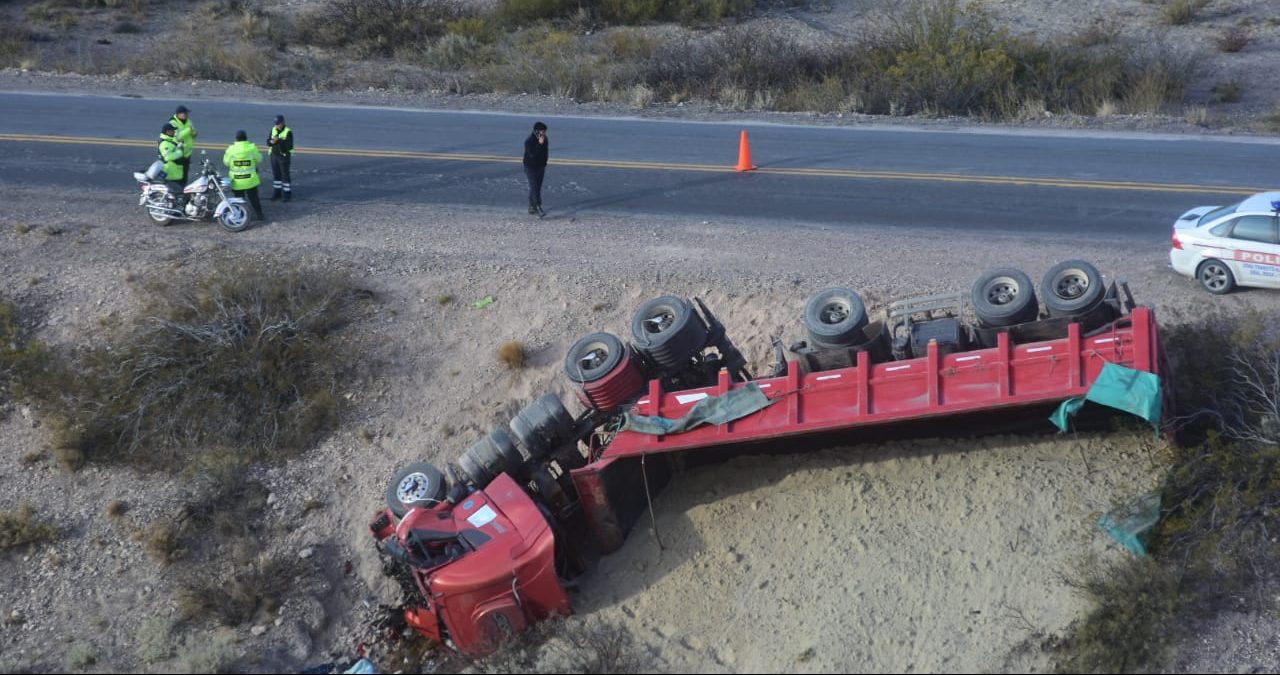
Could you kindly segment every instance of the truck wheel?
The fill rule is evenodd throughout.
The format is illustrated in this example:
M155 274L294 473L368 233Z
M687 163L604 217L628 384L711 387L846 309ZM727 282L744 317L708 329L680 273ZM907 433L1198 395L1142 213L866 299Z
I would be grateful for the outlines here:
M811 341L815 346L828 348L853 346L861 343L864 339L863 332L868 320L864 302L858 293L848 288L834 287L821 290L814 294L807 300L804 310L804 322Z
M573 430L573 419L558 396L546 393L524 408L509 423L511 434L517 444L534 460L539 459L570 436Z
M1221 295L1229 293L1235 288L1236 282L1230 269L1224 262L1214 259L1201 263L1197 270L1197 278L1204 289L1213 294Z
M672 371L681 369L704 347L707 336L706 328L687 300L673 296L663 296L644 303L634 315L632 323L632 340L637 349L664 370Z
M990 271L980 277L972 287L971 299L977 319L987 327L1006 327L1034 320L1038 314L1038 307L1033 286L1029 277L1019 269L1003 268Z
M388 484L386 496L388 507L397 518L403 518L410 508L430 508L444 500L448 490L448 484L443 473L432 464L425 462L414 462L398 470Z
M1079 260L1069 260L1053 266L1044 276L1040 288L1042 300L1050 315L1056 317L1073 317L1087 312L1102 300L1105 288L1102 276L1092 264Z

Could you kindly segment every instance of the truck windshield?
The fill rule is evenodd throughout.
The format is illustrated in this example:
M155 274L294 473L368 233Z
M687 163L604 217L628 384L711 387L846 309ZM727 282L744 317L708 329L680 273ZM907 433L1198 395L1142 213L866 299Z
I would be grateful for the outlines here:
M1197 226L1201 226L1219 218L1236 212L1236 211L1243 202L1239 202L1229 206L1221 207L1210 212L1201 217L1197 222Z

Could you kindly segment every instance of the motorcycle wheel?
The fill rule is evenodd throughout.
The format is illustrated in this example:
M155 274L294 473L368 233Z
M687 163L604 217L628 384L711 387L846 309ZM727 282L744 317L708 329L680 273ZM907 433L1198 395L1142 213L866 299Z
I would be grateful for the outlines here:
M152 221L161 226L167 226L173 222L172 218L164 214L164 212L158 209L152 208L147 209L148 214Z
M239 232L247 229L249 224L248 213L242 204L229 204L227 209L218 217L218 222L226 229L233 232Z

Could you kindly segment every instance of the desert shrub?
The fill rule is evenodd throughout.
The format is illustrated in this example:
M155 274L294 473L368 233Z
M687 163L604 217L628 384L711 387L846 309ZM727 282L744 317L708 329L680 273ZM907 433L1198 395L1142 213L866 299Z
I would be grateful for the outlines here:
M1280 131L1280 105L1268 113L1259 118L1258 125L1262 130L1275 133Z
M1231 53L1239 52L1246 48L1252 41L1252 32L1246 27L1237 25L1225 28L1216 38L1215 42L1219 50L1224 52Z
M1064 654L1056 665L1057 673L1123 673L1134 672L1163 662L1173 641L1179 636L1180 616L1188 610L1191 597L1180 578L1150 559L1133 557L1115 565L1095 567L1083 580L1070 582L1095 604L1095 608L1078 624L1075 631L1060 647Z
M27 382L36 377L47 366L50 356L48 350L39 342L33 339L23 324L23 308L0 294L0 405L22 396Z
M24 62L30 55L32 38L31 34L22 28L11 23L0 24L0 67L13 67L22 66Z
M1178 401L1183 443L1171 448L1171 464L1161 487L1162 515L1148 542L1153 559L1128 558L1117 566L1095 568L1081 586L1098 605L1065 640L1060 672L1127 672L1162 669L1169 646L1186 636L1186 627L1224 610L1264 609L1266 599L1247 590L1276 583L1280 549L1273 534L1280 529L1280 321L1254 310L1228 312L1216 307L1174 324L1166 323L1164 344L1172 367L1172 386Z
M1119 39L1121 28L1120 22L1111 17L1095 17L1091 22L1071 35L1070 42L1076 46L1083 48L1087 48L1113 44Z
M602 83L608 83L610 70L593 55L583 50L574 34L545 26L540 26L521 31L511 36L498 47L496 62L483 68L478 77L480 83L490 90L509 93L535 93L574 98L585 98Z
M450 24L465 17L458 3L447 0L330 0L322 7L299 18L298 35L303 42L322 46L346 48L358 56L390 56L402 49L425 48L432 39L445 34Z
M755 0L601 0L599 4L599 14L605 22L613 24L631 24L675 21L689 23L709 21L716 22L729 18L747 16L753 13L755 8Z
M1243 99L1244 86L1239 80L1230 80L1216 84L1210 89L1215 101L1219 103L1233 103L1238 102Z
M174 665L175 671L179 673L229 673L236 672L236 665L242 652L233 635L223 634L215 634L211 636L197 635L189 635L184 637Z
M240 565L223 574L201 574L191 575L179 584L176 594L179 616L184 620L201 620L210 619L225 626L236 626L252 621L264 621L277 611L290 588L298 566L293 559L262 555L248 564Z
M0 512L0 551L24 546L35 543L43 543L55 540L58 535L58 528L54 525L37 519L34 508L25 504L16 509Z
M508 341L500 346L498 350L498 359L503 365L509 369L516 370L524 368L526 364L526 352L523 344L518 341Z
M176 654L176 641L174 633L174 621L168 617L156 615L151 615L143 620L134 634L135 654L142 663L150 665L167 660Z
M146 304L140 315L105 346L80 350L65 363L53 364L24 383L56 431L55 445L88 461L122 462L149 469L190 470L273 458L307 449L334 426L339 405L333 390L344 361L333 334L351 319L357 295L349 279L338 273L304 268L286 269L225 259L211 274L180 280L159 280L145 284Z
M517 25L564 18L577 11L579 7L579 0L500 0L496 12L498 19L504 22Z
M1210 0L1167 0L1163 12L1163 19L1167 24L1177 26L1188 24L1194 21L1202 10L1209 5Z

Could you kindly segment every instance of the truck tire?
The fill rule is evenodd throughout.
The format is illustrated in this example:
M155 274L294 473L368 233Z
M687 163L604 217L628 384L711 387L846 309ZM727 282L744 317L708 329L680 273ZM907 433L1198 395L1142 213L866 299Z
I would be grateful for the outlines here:
M608 375L624 359L626 347L619 338L607 332L597 332L579 339L570 349L566 356L564 368L567 377L575 383L584 384L594 382Z
M818 291L807 300L804 310L804 322L811 341L815 347L829 348L854 346L863 342L865 338L863 331L867 324L868 320L864 302L858 293L850 289L841 287L833 287Z
M632 323L632 338L636 349L665 371L675 371L681 369L704 347L707 336L706 328L687 300L673 296L663 296L645 302L634 315Z
M1091 310L1103 299L1105 290L1102 276L1094 266L1082 260L1069 260L1060 263L1049 269L1043 277L1040 289L1041 300L1052 317L1072 317L1081 315Z
M573 431L573 419L558 396L551 394L545 394L531 403L518 413L509 423L512 439L534 460L541 459L548 452L569 438Z
M1023 271L1011 268L1002 268L987 272L978 279L972 287L971 298L975 313L980 323L988 327L1005 327L1033 321L1039 315L1035 292L1030 279Z
M397 518L403 518L410 508L430 508L444 500L448 490L448 483L443 473L435 466L426 462L414 462L398 470L393 476L387 487L386 498L388 507Z

